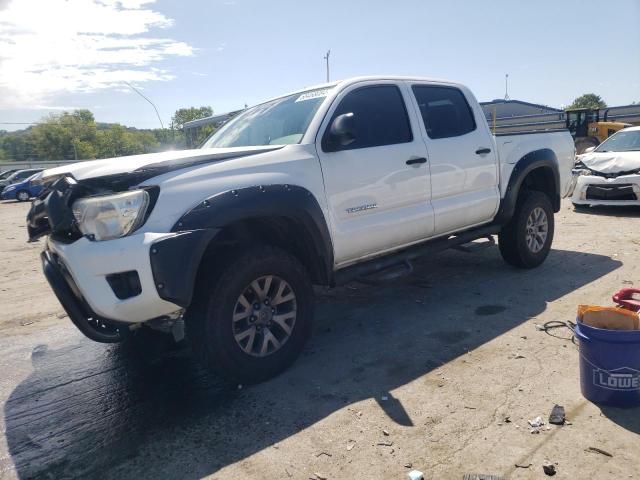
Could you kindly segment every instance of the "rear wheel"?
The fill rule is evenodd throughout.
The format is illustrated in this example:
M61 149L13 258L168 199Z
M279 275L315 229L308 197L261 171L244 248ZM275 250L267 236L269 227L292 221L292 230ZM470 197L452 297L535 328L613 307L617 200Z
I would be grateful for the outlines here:
M187 314L186 325L187 338L196 354L205 366L216 371L232 381L243 383L257 383L275 376L296 360L310 335L313 311L313 290L306 271L297 259L281 249L262 245L237 255L223 267L205 274L200 279L201 285Z
M23 202L28 201L30 197L29 192L28 192L24 190L21 190L16 193L16 197L18 201Z
M508 263L519 268L534 268L544 262L550 250L554 233L554 215L550 200L544 193L536 191L524 191L518 200L514 214L508 224L504 226L499 234L499 248L504 260Z

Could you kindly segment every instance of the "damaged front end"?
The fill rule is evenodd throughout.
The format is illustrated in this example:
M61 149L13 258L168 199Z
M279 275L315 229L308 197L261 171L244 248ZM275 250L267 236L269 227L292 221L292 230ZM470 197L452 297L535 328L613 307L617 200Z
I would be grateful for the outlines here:
M570 194L575 205L640 205L640 168L626 169L623 163L618 170L610 165L602 170L597 170L591 161L578 161L572 172L572 179ZM598 165L602 167L602 162Z
M81 192L84 188L79 186L75 179L69 176L62 176L48 181L45 189L32 203L31 208L27 216L27 229L30 243L44 236L54 233L59 236L72 240L81 236L79 230L75 226L75 221L71 207L72 201L80 196Z
M78 199L107 194L113 191L100 185L78 182L69 174L46 179L45 189L38 198L34 200L27 216L27 226L29 242L33 242L48 234L53 241L69 245L83 237L73 210L73 205ZM103 343L111 343L120 342L130 335L130 325L124 322L102 317L94 312L82 294L63 258L50 248L48 241L41 255L43 271L48 282L70 319L83 334L92 340ZM144 187L150 190L158 187ZM153 195L154 201L158 195Z

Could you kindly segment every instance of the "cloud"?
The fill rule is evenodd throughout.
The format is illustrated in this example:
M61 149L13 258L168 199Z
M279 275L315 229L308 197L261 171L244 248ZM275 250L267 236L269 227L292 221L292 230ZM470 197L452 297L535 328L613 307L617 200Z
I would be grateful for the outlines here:
M172 27L173 20L148 7L156 0L11 0L0 0L3 7L0 11L0 108L31 107L44 104L63 93L88 92L109 88L121 88L123 81L139 83L153 81L166 81L175 78L170 72L153 66L168 57L193 55L194 50L189 44L159 35L158 31Z

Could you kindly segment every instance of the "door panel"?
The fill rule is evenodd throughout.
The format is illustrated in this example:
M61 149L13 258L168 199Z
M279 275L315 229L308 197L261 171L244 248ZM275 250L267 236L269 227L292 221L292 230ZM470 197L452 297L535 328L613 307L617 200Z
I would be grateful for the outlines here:
M322 169L334 239L335 260L337 265L344 265L364 257L396 248L427 238L433 233L433 211L430 204L429 168L427 162L407 164L408 159L426 159L426 150L417 127L415 113L405 107L403 102L408 92L392 82L363 82L347 89L338 96L321 129L323 135L316 141ZM323 151L322 139L335 117L345 113L354 113L356 125L356 141L336 151ZM399 129L399 125L405 125L406 136ZM368 146L372 144L387 143L383 145Z
M431 183L432 187L431 200L435 216L435 234L442 234L488 222L492 219L498 208L500 196L497 159L494 146L490 136L482 124L483 120L470 106L463 91L455 87L411 82L416 111L420 112L422 132L428 151L431 170Z

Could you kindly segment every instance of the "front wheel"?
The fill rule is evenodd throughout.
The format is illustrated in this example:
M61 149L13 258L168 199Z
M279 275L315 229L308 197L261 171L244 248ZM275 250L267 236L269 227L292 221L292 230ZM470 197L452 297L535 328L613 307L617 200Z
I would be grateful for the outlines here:
M202 363L230 380L241 383L257 383L273 377L288 367L298 357L311 333L313 310L313 290L306 270L297 259L283 250L268 246L255 247L228 260L225 267L214 269L209 273L202 276L192 305L187 312L186 329L187 338Z
M499 246L503 259L508 263L519 268L534 268L543 263L550 251L554 233L554 214L550 200L544 193L535 191L523 192L517 203L515 212L509 223L504 226L499 234Z
M23 202L28 201L30 197L29 192L28 192L24 190L21 190L17 192L16 197L18 201Z

